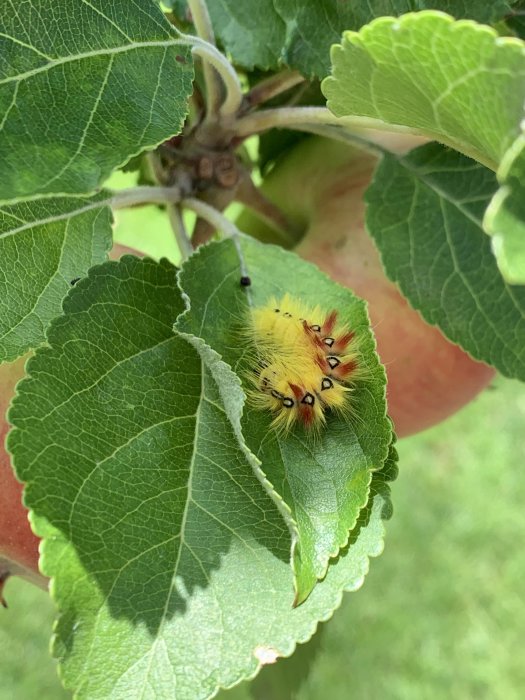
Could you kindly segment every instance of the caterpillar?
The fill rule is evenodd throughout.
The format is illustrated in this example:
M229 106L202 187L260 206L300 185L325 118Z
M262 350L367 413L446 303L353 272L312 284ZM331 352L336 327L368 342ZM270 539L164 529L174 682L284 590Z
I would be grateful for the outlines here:
M251 386L247 397L253 407L273 413L272 426L279 432L287 433L297 422L307 429L318 430L326 423L326 410L347 412L351 409L350 398L353 383L363 372L354 332L338 321L338 310L324 311L318 306L310 307L286 294L280 301L273 297L265 306L252 310L245 325L247 338L252 351L249 379Z

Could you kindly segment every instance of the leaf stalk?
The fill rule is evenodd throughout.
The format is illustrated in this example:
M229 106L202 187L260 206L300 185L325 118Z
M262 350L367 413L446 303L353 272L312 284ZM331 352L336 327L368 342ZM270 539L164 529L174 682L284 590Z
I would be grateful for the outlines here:
M224 55L214 46L208 42L204 41L198 37L186 37L192 46L192 53L200 57L204 64L207 63L215 69L219 75L222 81L225 93L225 97L217 111L219 117L223 119L233 117L239 110L243 101L243 96L242 87L236 71L232 65ZM208 99L208 120L213 120L210 112L211 106Z
M381 130L409 134L420 133L413 129L400 125L388 124L378 119L359 116L337 117L325 107L279 107L255 112L239 119L235 127L235 133L240 138L246 138L252 135L266 131L272 128L304 128L310 125L332 125L350 128L361 128Z
M193 252L193 248L185 226L181 210L180 205L176 204L171 204L167 206L168 216L175 238L178 247L183 261L187 260Z
M193 198L187 198L181 201L181 206L193 211L197 216L205 220L215 229L222 232L226 236L231 238L235 246L239 260L240 270L242 277L249 277L246 265L240 243L243 233L238 229L236 225L215 208L200 200ZM249 297L249 291L247 287L246 291Z
M220 106L222 99L222 92L223 86L221 77L217 70L210 61L203 59L203 72L207 98L207 112L206 119L216 115ZM200 38L209 44L215 46L215 37L207 6L205 0L188 0L188 5L197 34Z
M115 210L136 206L151 204L179 203L181 199L181 194L178 187L146 186L139 186L113 192L113 195L108 203Z

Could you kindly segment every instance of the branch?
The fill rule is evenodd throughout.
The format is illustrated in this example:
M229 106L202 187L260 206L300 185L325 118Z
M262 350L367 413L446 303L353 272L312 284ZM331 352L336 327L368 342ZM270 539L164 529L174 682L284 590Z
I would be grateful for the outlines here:
M215 37L211 21L207 7L206 0L187 0L193 23L197 32L198 37L215 46Z
M186 198L181 201L182 207L187 208L194 212L197 216L205 220L216 230L221 231L226 235L230 237L237 236L242 234L235 224L221 213L214 207L202 201L195 198Z
M377 119L360 116L335 117L328 109L321 107L282 107L255 112L237 120L235 131L236 137L242 139L257 133L274 128L290 128L319 134L319 128L335 127L358 136L362 135L367 140L366 132L372 130L423 137L431 141L437 140L473 159L492 170L496 171L498 167L497 163L472 147L469 143L458 141L443 134L439 135L430 131L394 124L387 123Z
M215 227L210 224L205 220L203 218L197 217L191 238L191 241L193 249L197 249L198 247L207 243L212 239L216 230Z
M282 210L265 196L261 190L254 184L248 172L244 172L235 197L235 201L239 202L250 209L280 237L284 245L292 247L297 241L293 233L293 228Z
M269 100L278 95L305 81L305 78L297 71L285 70L257 83L245 96L245 101L248 107L251 108Z

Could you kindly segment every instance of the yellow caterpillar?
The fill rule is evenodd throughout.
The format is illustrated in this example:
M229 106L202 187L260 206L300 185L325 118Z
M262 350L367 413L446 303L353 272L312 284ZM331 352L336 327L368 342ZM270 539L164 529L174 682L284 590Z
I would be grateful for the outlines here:
M328 408L347 412L350 407L350 386L362 372L354 334L349 328L339 323L337 311L323 312L319 306L309 307L294 299L287 294L281 300L271 299L267 305L250 312L246 332L254 357L249 379L254 388L249 391L249 401L254 407L274 413L272 426L281 432L286 432L297 422L302 424L305 428L317 430L325 423L325 413Z

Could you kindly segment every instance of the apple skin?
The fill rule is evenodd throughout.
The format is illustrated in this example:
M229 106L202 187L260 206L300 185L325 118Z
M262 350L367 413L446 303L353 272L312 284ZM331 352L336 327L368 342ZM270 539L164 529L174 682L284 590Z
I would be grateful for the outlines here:
M11 363L0 364L0 602L6 603L1 596L4 582L12 575L21 576L41 587L47 588L48 579L40 573L38 565L39 555L39 538L32 532L28 518L28 511L22 503L23 486L15 477L11 464L11 459L5 448L5 440L10 426L6 420L6 412L14 394L16 384L25 374L24 370L29 354ZM110 258L117 259L125 253L141 254L136 251L121 245L115 245L110 254Z
M267 198L279 207L289 220L295 241L294 251L302 257L313 262L335 280L348 287L368 302L368 311L376 338L378 353L386 369L388 409L399 437L416 433L442 421L473 399L494 377L495 371L483 363L474 360L458 346L451 342L435 327L430 325L411 307L392 282L387 279L374 243L365 228L365 208L363 197L377 163L377 156L332 140L315 137L302 142L280 160L265 180L262 189ZM247 210L238 221L239 228L265 241L280 242L275 233ZM403 152L423 143L419 137L374 133L372 139L394 152Z
M16 384L23 375L27 357L22 357L14 362L0 365L0 599L2 584L9 575L19 575L40 586L46 587L46 579L38 572L38 550L39 540L34 534L29 526L28 513L22 503L23 485L16 480L11 465L10 458L5 449L5 440L9 427L5 419L7 409L14 392Z

